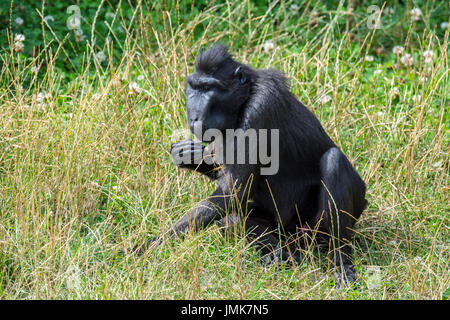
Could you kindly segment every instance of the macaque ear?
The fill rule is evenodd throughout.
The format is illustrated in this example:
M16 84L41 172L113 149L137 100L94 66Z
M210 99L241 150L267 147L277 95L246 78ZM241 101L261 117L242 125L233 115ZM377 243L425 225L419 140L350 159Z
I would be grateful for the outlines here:
M237 78L241 84L244 84L247 80L247 78L244 72L241 67L240 65L239 67L237 67L234 73L235 78Z

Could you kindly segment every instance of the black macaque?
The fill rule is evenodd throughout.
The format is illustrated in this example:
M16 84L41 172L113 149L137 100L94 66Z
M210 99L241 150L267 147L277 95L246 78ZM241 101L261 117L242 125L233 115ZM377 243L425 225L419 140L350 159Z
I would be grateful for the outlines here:
M262 253L263 261L270 262L274 260L283 261L290 259L298 262L301 258L301 247L309 240L327 245L339 284L354 281L356 276L351 257L352 250L351 243L353 226L367 205L365 197L366 185L349 161L327 134L316 117L290 91L285 77L276 70L256 70L233 59L224 45L215 45L200 53L197 58L195 72L187 78L187 110L189 126L198 139L214 144L202 137L206 130L215 129L225 133L229 129L279 130L278 149L270 144L269 151L278 151L278 171L274 174L261 175L260 169L265 166L260 162L239 164L225 162L218 164L204 161L193 163L177 163L178 167L186 168L199 172L217 181L219 185L213 194L188 213L164 233L149 241L147 248L159 245L163 239L182 235L187 231L207 226L214 222L228 230L236 230L237 222L250 237L255 237ZM172 145L171 152L173 158L184 156L195 158L202 157L206 147L199 141L186 140ZM223 143L224 153L230 145L236 146L236 138ZM194 130L197 124L201 124L200 134Z

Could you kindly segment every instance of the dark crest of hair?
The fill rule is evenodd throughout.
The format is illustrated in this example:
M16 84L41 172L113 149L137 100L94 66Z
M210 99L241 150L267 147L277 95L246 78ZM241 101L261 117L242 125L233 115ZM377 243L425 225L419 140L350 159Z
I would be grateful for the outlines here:
M231 55L228 52L227 46L222 44L218 44L210 47L200 53L197 58L196 67L197 70L207 74L214 74L218 70L225 64L231 65L235 65Z

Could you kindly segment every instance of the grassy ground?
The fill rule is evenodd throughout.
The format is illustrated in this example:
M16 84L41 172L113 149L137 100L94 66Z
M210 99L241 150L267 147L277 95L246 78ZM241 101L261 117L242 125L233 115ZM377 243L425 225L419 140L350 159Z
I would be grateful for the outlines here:
M382 15L382 29L367 28L369 2L359 1L324 4L314 1L301 2L297 11L293 1L252 4L248 1L190 4L186 1L145 1L139 5L115 11L121 1L99 1L82 22L88 37L84 42L77 42L73 32L52 31L52 20L39 26L35 37L26 33L27 20L22 28L14 21L22 5L8 6L3 12L0 89L0 299L82 298L87 299L133 298L332 299L441 299L449 296L449 99L448 30L439 25L449 20L448 2L419 1L393 5L394 13ZM258 263L258 253L242 238L224 238L215 226L170 243L142 256L130 253L128 249L160 231L213 191L214 185L197 174L176 170L167 151L181 129L186 127L184 79L193 69L195 56L202 47L218 41L228 43L237 58L258 68L274 67L289 75L293 92L317 115L330 135L355 164L368 186L369 206L356 226L355 264L359 279L352 288L334 289L326 255L314 248L307 251L305 263L297 267L277 266L265 267ZM120 27L96 31L96 25L103 25L106 11L115 14ZM56 24L64 27L67 17L65 5L56 5L53 9ZM14 49L14 35L21 32L26 36L23 52ZM423 13L418 21L412 21L410 11L418 5ZM412 65L406 67L400 58L411 53ZM393 46L403 46L406 51L396 57ZM433 52L432 61L425 61L424 53L427 49ZM40 29L47 37L39 44ZM103 51L106 59L102 61L99 51Z

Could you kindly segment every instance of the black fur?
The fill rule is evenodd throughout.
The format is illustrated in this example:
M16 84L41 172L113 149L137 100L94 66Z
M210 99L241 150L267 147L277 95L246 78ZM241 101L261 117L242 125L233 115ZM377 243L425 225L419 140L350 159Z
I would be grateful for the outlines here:
M258 238L265 261L276 259L300 258L298 246L288 243L293 241L300 246L316 234L315 240L322 240L327 244L339 275L350 282L356 278L351 258L352 227L366 206L365 193L365 184L348 160L326 133L316 117L290 91L286 79L280 72L273 70L256 70L232 60L225 46L218 45L199 54L194 74L188 77L187 96L188 121L192 131L195 121L203 121L205 128L232 129L280 129L280 164L278 174L263 177L259 172L260 165L224 165L218 170L218 165L196 164L182 166L204 174L218 181L219 187L210 197L186 215L166 232L165 236L181 235L188 229L208 225L216 220L221 226L236 226L236 221L245 221L245 228L248 233ZM172 145L172 152L194 152L194 142L189 140ZM154 243L160 243L163 237L157 237ZM236 216L237 211L245 214ZM193 144L187 149L186 144Z
M201 52L200 53L197 58L196 67L197 72L201 72L209 75L213 75L221 68L225 65L234 65L236 64L232 59L231 55L228 52L226 46L222 45L218 45L213 47L208 50Z

